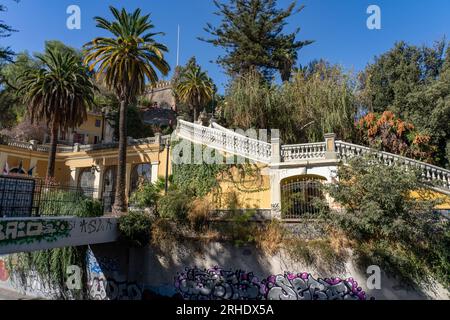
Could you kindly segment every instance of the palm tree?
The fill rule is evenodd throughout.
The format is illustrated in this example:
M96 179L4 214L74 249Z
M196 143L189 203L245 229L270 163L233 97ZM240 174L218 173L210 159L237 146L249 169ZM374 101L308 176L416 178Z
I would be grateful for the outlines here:
M87 118L87 109L94 103L94 93L95 87L87 69L80 62L79 58L70 53L55 49L48 49L44 55L38 55L37 59L41 62L42 66L38 69L31 69L26 71L19 77L20 85L17 92L22 98L24 102L28 107L28 113L32 123L45 121L50 130L51 144L49 155L47 173L47 178L53 178L55 171L55 162L57 147L58 132L77 127L81 125Z
M214 93L214 85L212 81L205 72L201 70L201 68L194 63L190 63L181 75L180 80L176 88L177 95L181 101L190 107L190 109L194 111L194 121L197 121L197 112L200 107L205 106L212 101Z
M126 115L127 107L141 95L145 92L147 80L154 85L158 80L157 70L167 76L170 68L164 57L164 53L168 51L167 47L155 41L154 36L160 34L149 32L155 27L149 19L150 15L141 15L141 10L137 9L132 13L128 13L125 9L119 10L111 6L110 9L116 21L109 21L100 17L95 17L98 27L111 33L114 37L108 38L102 37L96 38L85 45L86 52L85 63L89 65L92 72L97 66L97 78L103 78L108 88L113 91L120 103L119 138L119 148L117 178L115 203L113 209L114 213L127 212L127 202L125 193L126 177L127 138Z

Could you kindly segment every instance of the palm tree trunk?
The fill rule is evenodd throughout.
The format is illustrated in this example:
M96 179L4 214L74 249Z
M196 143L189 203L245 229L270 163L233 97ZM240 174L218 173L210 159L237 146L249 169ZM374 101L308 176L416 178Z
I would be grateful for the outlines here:
M56 159L58 132L58 128L57 123L53 122L50 135L51 135L51 140L50 144L51 144L48 158L47 177L48 178L54 178L55 174L55 163Z
M127 147L128 143L127 130L127 111L127 104L125 100L122 100L120 104L119 136L119 147L117 175L117 179L115 199L113 210L113 214L119 214L127 212L126 186L126 179Z

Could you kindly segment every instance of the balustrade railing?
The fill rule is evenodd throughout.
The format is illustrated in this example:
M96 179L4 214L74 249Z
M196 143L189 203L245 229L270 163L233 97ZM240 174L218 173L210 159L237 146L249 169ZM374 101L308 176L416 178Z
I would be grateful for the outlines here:
M321 143L302 144L294 145L285 145L281 147L281 155L282 161L287 162L293 161L308 160L316 160L325 159L326 153L326 146L325 142Z
M382 151L378 151L370 148L341 141L336 141L336 149L339 159L344 160L357 156L368 154L373 154L382 162L388 165L391 165L395 163L419 169L422 173L422 176L425 181L437 183L435 185L446 189L450 189L450 171L427 163Z
M255 161L259 161L265 163L270 163L272 155L272 148L271 144L266 142L247 137L243 135L235 133L230 130L222 130L203 126L180 120L179 121L179 136L195 143L203 144L216 149L236 155L242 156Z
M108 149L113 149L118 147L118 142L114 142L110 143L105 143L90 145L84 145L76 144L73 146L58 145L57 150L58 153L69 153L81 151L92 151ZM14 148L24 149L29 150L46 153L50 152L50 145L46 144L40 144L29 142L18 141L4 138L0 143ZM130 139L128 142L128 146L133 146L147 144L156 144L158 141L156 137L149 137L151 138L135 139ZM162 136L161 139L161 143L167 143L171 136Z

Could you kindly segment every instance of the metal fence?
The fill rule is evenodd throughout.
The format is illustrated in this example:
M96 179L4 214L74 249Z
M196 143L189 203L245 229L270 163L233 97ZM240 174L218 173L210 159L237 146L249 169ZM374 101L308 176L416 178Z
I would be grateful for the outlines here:
M97 191L96 189L92 189L61 185L49 184L42 180L16 176L0 176L0 218L11 217L27 217L50 216L72 216L76 214L76 208L80 208L80 206L85 200L93 198Z
M289 219L312 218L316 216L320 211L317 205L316 201L323 198L322 187L322 180L311 177L306 178L300 177L291 180L282 184L281 188L282 192L282 219Z
M16 177L12 177L0 176L0 217L28 217L36 214L38 210L35 196L36 184L36 180L32 179Z

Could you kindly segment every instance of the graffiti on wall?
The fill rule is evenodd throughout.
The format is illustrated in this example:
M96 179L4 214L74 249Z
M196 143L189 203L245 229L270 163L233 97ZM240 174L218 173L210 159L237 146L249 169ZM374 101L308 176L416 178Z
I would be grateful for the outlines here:
M80 221L80 231L81 233L85 233L89 235L95 233L104 232L113 230L113 223L108 219L109 220L102 219L98 218L100 219L90 219L88 220L84 219Z
M37 221L27 220L29 221L21 220L14 221L10 220L5 221L0 221L0 246L29 244L42 241L53 242L61 238L68 237L72 228L69 222L64 220L41 220Z
M355 280L351 278L346 280L337 278L333 279L315 279L311 274L305 273L298 274L286 273L283 275L274 275L270 276L266 279L260 280L252 273L248 273L241 270L233 271L224 270L218 267L208 269L186 268L185 272L178 274L175 279L175 287L178 293L186 300L366 300L365 292L360 288Z
M121 282L117 281L113 279L107 279L104 277L93 277L89 283L89 290L91 298L95 300L141 300L142 296L142 291L136 283L130 283L125 281Z
M127 278L120 275L120 267L118 258L112 258L104 256L96 256L90 248L89 248L86 255L88 271L88 288L91 299L98 300L141 300L142 296L142 289L135 283L120 280Z
M9 272L7 268L6 263L4 260L0 259L0 280L1 282L5 282L9 280Z

